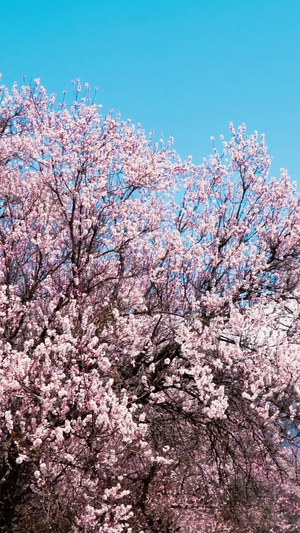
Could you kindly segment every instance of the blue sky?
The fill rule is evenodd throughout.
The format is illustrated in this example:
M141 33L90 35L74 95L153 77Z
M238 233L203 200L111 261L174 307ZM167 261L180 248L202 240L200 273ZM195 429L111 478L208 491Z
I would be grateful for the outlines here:
M273 159L272 174L279 175L279 167L287 168L293 180L300 179L300 1L296 0L90 0L86 2L79 0L16 0L11 3L2 1L0 13L1 27L0 71L3 75L2 82L9 86L15 81L22 84L22 76L26 75L28 82L38 76L48 91L57 93L59 100L65 88L72 95L71 80L79 77L93 87L99 86L97 101L103 104L105 110L112 108L136 123L140 122L146 131L154 129L157 133L163 132L165 138L174 136L176 149L184 158L191 154L197 164L212 151L210 136L227 135L229 122L233 121L235 125L245 122L249 132L256 130L266 134L266 141Z

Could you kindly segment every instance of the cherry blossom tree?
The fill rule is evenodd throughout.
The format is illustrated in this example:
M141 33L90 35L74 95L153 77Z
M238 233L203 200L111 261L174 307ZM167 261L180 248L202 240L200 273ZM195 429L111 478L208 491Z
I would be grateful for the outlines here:
M71 106L56 103L36 81L34 86L1 90L0 134L0 531L16 533L46 531L83 533L264 532L298 531L300 520L298 449L300 420L299 281L300 212L298 195L285 170L278 181L269 177L270 161L263 137L246 134L245 126L230 130L230 140L199 166L181 161L170 146L146 137L143 131L111 113L102 117L100 108L80 96L80 83L76 87L76 102ZM178 189L183 192L181 202L176 201Z

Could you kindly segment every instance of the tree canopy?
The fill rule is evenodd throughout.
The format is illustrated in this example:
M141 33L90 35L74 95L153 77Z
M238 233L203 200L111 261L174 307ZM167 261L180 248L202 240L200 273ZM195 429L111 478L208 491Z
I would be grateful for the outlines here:
M229 137L199 167L190 160L182 162L170 144L155 143L152 137L112 113L102 116L100 107L78 96L73 105L57 105L37 80L33 86L1 88L0 138L0 531L15 533L35 532L114 533L235 533L299 531L300 506L298 454L300 418L299 281L300 211L299 196L284 169L279 180L270 177L270 160L263 136L247 135L244 124L236 132L231 124Z

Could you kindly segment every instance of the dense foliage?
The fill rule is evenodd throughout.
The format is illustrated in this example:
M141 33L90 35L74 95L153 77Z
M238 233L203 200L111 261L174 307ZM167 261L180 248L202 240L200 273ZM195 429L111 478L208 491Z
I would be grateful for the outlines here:
M246 135L245 126L231 130L230 140L199 166L181 162L169 146L147 140L143 131L111 114L101 116L99 107L77 97L73 106L57 105L37 81L34 87L15 88L10 92L1 87L0 139L0 531L18 533L50 532L125 533L299 532L300 504L297 443L300 424L299 276L300 216L299 197L284 170L279 181L269 178L270 159L262 136Z

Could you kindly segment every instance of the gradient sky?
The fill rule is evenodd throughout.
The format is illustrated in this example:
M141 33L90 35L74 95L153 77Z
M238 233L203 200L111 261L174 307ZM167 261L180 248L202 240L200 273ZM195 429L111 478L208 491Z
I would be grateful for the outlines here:
M15 80L21 85L24 74L29 82L38 76L49 92L55 92L61 101L63 89L68 91L68 99L72 97L71 79L79 78L93 87L99 86L97 102L104 104L104 111L113 108L125 119L130 118L136 123L140 122L146 131L154 129L157 133L163 132L165 139L174 135L176 149L184 158L191 154L197 164L212 151L210 136L228 135L228 122L233 121L236 126L245 121L249 133L255 130L266 134L266 141L273 159L272 174L278 176L280 167L287 168L293 180L300 180L300 0L89 0L85 2L78 0L16 0L10 3L2 0L0 7L0 31L1 35L0 68L3 83L10 87Z

